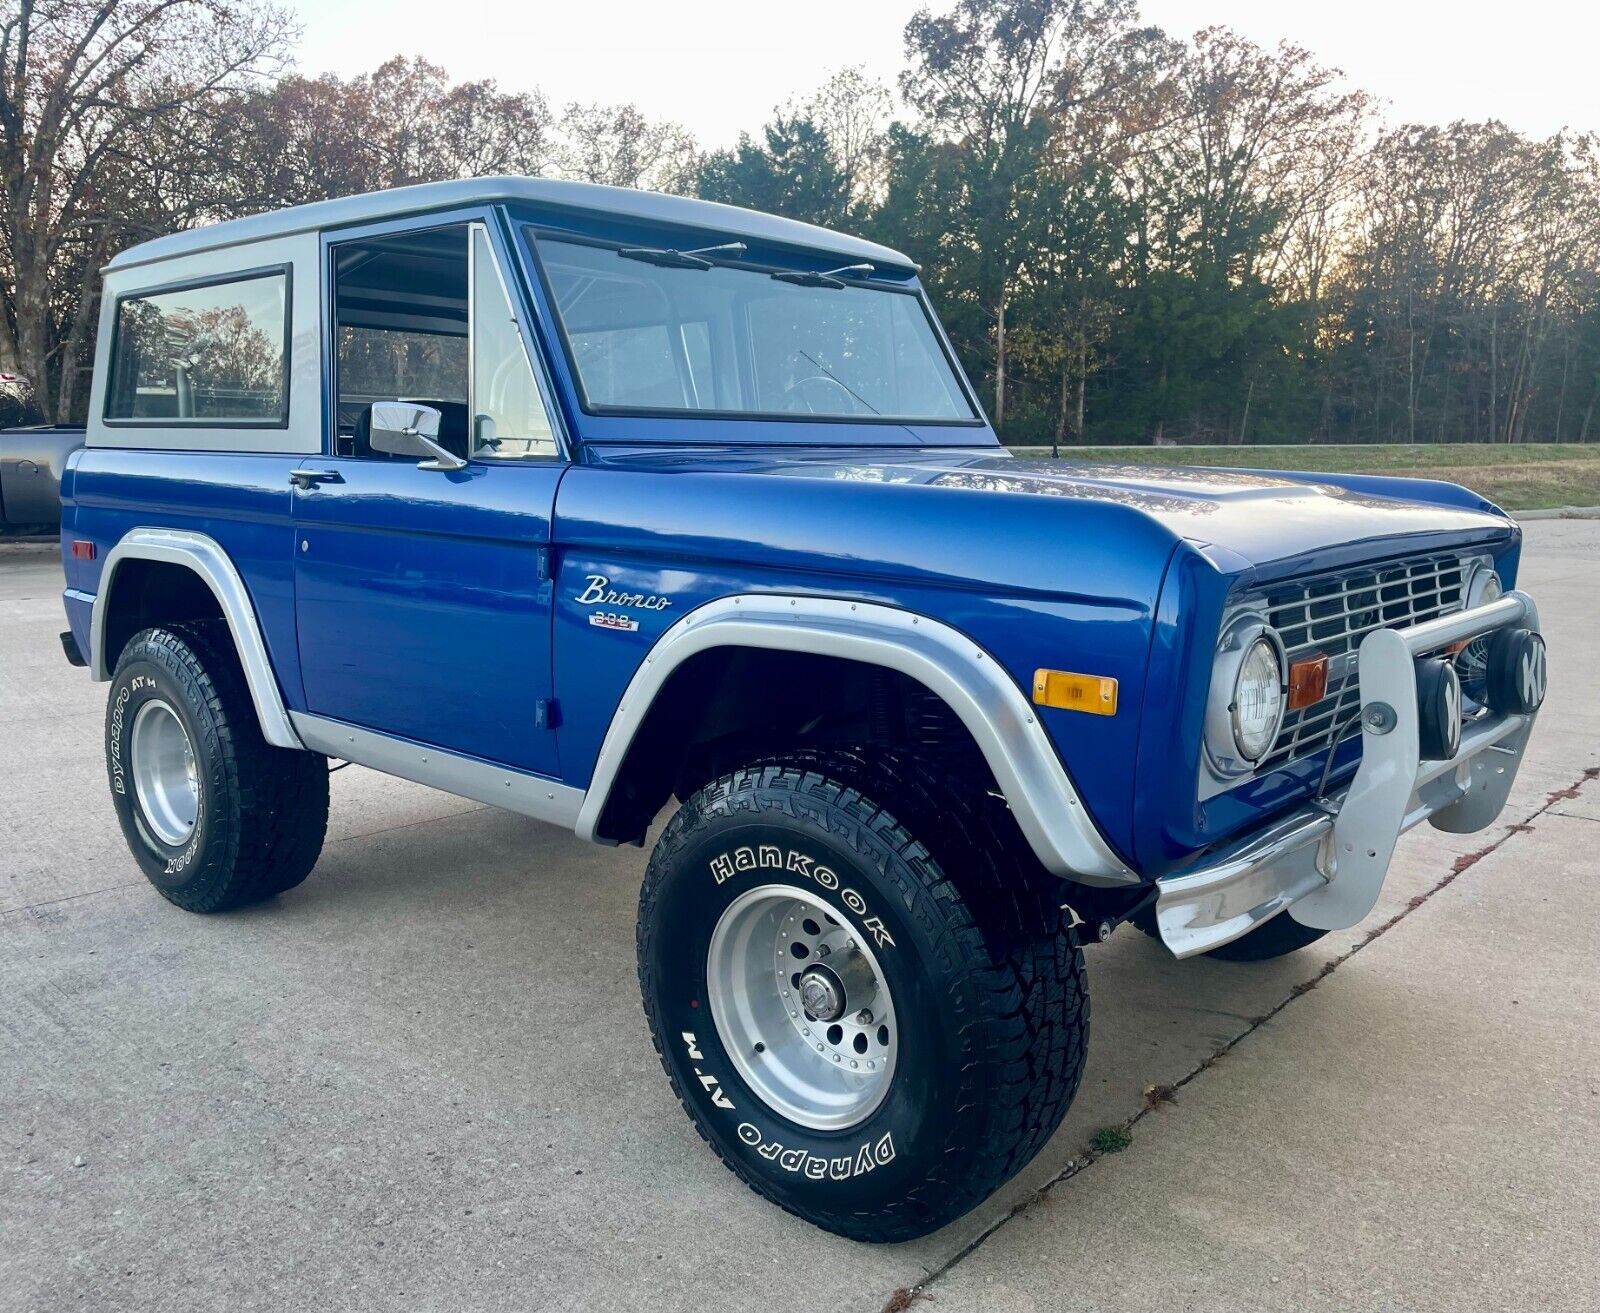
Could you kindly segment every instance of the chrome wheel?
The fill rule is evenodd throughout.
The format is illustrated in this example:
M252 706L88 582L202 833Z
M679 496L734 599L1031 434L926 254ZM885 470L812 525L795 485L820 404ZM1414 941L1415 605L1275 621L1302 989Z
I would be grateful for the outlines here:
M156 839L170 847L179 847L188 841L194 830L198 815L200 790L195 757L189 737L175 710L167 703L158 699L146 702L137 712L131 729L128 750L135 795L144 820Z
M898 1032L893 1003L883 971L868 942L840 911L796 886L768 885L747 891L726 908L714 929L707 954L707 997L719 1036L742 1077L774 1112L815 1130L841 1130L860 1123L878 1107L888 1092L895 1066Z

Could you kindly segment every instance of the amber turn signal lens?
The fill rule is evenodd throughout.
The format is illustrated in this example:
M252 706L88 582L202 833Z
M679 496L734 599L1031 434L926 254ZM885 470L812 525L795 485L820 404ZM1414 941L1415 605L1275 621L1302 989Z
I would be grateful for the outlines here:
M1328 660L1326 655L1318 654L1312 657L1292 663L1289 668L1287 709L1298 710L1314 705L1327 694Z
M1113 678L1042 669L1035 671L1032 700L1038 705L1108 716L1116 713L1118 681Z

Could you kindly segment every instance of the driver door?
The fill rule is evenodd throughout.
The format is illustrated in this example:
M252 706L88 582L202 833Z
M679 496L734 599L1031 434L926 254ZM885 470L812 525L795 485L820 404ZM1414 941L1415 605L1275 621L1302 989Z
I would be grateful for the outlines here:
M330 455L303 461L294 474L295 607L306 708L317 716L539 774L560 776L555 736L547 727L551 680L551 589L547 560L556 487L565 468L546 403L487 229L481 222L464 222L340 241L325 247L333 313ZM372 447L370 417L374 402L403 400L432 408L440 414L438 442L467 463L460 470L430 469Z

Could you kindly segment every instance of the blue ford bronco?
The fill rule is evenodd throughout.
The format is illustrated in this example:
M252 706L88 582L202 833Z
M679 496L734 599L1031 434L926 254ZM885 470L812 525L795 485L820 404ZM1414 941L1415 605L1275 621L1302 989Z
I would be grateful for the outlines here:
M104 744L113 803L134 857L162 896L190 912L216 912L285 893L311 873L325 836L329 759L356 763L567 827L604 845L655 843L639 902L636 954L646 1017L669 1080L703 1138L757 1192L820 1227L874 1242L921 1235L970 1210L1026 1164L1057 1128L1082 1077L1089 1016L1081 948L1129 921L1176 953L1250 962L1284 955L1371 912L1399 834L1424 820L1448 832L1480 831L1502 810L1545 690L1544 650L1533 600L1514 589L1521 534L1500 510L1455 485L1380 478L1079 465L1014 458L998 444L905 255L844 234L687 198L507 177L435 184L305 206L164 237L128 250L108 265L87 439L62 480L67 656L110 685Z

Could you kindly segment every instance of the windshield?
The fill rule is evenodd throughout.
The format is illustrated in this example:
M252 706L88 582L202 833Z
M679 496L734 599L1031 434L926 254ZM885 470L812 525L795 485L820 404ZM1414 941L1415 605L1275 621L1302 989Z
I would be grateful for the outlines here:
M765 268L716 263L665 250L603 246L532 233L588 409L802 419L807 417L905 423L971 423L977 421L918 295L846 282L857 275L793 282Z

